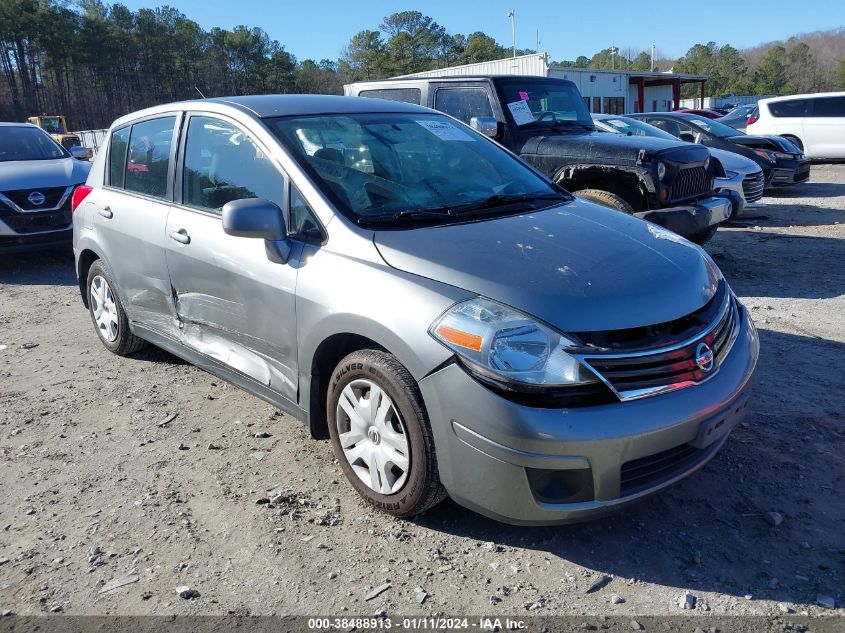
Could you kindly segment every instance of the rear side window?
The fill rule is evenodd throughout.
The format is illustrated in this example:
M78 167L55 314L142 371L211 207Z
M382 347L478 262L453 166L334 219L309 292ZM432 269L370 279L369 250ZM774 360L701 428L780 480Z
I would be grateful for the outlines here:
M486 90L482 88L441 88L436 90L434 108L468 124L472 117L494 117L493 111Z
M140 122L132 126L129 141L123 187L127 190L158 198L165 198L167 194L167 181L175 121L175 116L171 116Z
M806 99L791 100L772 102L768 104L769 111L773 117L780 118L785 118L802 117L807 116L808 106L810 101Z
M114 187L123 188L124 184L124 171L130 128L126 127L112 132L109 149L109 184Z
M225 121L211 117L193 116L189 121L182 179L183 204L192 207L220 214L223 206L230 201L249 198L263 198L271 201L282 207L284 198L284 179L269 157L240 129Z
M417 88L397 88L393 89L378 89L364 90L359 92L358 97L377 98L407 103L419 105L421 101L421 91Z
M845 96L837 97L819 97L814 100L812 117L845 117Z

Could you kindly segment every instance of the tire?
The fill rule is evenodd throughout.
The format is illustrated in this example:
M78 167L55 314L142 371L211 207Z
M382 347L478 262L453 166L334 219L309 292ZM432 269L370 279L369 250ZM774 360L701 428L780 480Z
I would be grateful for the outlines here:
M717 231L717 227L713 226L694 234L687 239L701 246L705 244L715 235Z
M631 215L634 213L633 207L619 195L607 191L595 189L582 189L573 193L576 197L597 203L625 213Z
M96 260L90 267L86 283L89 312L97 334L104 346L113 353L122 356L134 353L146 346L146 341L132 334L118 295L115 290L116 286L108 269L102 260Z
M360 350L347 355L335 368L327 394L327 414L330 438L336 456L348 480L366 502L396 517L410 517L431 508L447 496L439 480L433 437L417 383L403 365L389 353L375 350ZM370 411L374 387L381 390L377 397L377 413ZM349 413L350 408L357 418L357 424Z
M800 139L792 135L783 135L783 137L787 139L797 146L803 153L804 148L803 144Z

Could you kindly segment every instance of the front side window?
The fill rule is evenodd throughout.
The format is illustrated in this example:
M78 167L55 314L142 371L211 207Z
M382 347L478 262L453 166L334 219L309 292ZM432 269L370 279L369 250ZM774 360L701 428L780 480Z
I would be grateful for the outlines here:
M303 238L314 237L319 237L322 233L312 209L296 186L291 185L290 190L289 217L289 224L288 231L291 235Z
M448 209L481 202L491 197L534 194L562 197L559 191L525 165L480 135L459 125L442 115L421 113L387 113L341 114L277 118L266 122L293 156L335 203L341 213L356 221L390 213Z
M182 181L182 200L185 205L219 214L226 203L247 198L261 198L269 200L282 207L284 195L284 179L269 157L241 130L228 122L210 117L192 116L188 126Z
M126 158L130 128L125 127L112 132L109 149L109 184L114 187L120 188L124 188L124 181Z
M803 117L807 115L809 100L805 99L795 99L791 100L772 102L768 104L769 110L773 117L780 118Z
M158 198L165 198L167 194L167 184L173 135L176 117L170 116L135 123L131 129L125 167L124 186L126 190Z
M35 127L13 126L0 127L0 162L42 160L58 159L67 157L68 153L47 134L43 131Z
M494 117L493 111L486 90L482 88L475 88L463 87L461 88L438 88L435 93L435 109L445 113L465 123L469 124L472 117Z

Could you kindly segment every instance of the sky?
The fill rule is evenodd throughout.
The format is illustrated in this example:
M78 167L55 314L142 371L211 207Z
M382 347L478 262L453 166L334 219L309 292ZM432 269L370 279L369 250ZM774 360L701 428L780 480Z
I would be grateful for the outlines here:
M470 2L458 0L429 0L414 3L397 0L160 0L120 0L132 10L170 4L206 29L216 26L230 29L238 25L260 26L298 59L337 59L353 34L365 29L377 29L384 16L403 10L417 10L431 17L451 33L467 34L480 30L494 37L504 46L511 46L511 22L506 13L513 9L516 15L516 44L518 48L535 48L539 29L540 51L548 52L551 60L574 60L579 54L589 56L610 45L649 51L652 43L667 57L680 57L695 43L713 41L742 48L807 32L845 26L845 4L838 0L739 0L683 0L635 3L628 0L547 0L543 1L485 0Z

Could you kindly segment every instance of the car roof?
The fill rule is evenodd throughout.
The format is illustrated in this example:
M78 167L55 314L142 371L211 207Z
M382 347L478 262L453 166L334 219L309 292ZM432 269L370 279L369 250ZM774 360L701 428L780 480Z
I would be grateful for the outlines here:
M808 99L826 97L841 97L845 96L845 91L840 91L836 92L812 93L787 95L762 99L759 100L760 103L767 103L797 99Z
M564 82L569 83L573 83L571 80L559 77L546 77L535 75L491 74L488 75L479 74L475 75L423 76L412 75L400 76L392 78L356 81L345 85L353 86L403 83L426 82L455 82L468 81L491 80L539 81L559 83Z
M29 123L19 122L0 122L0 127L27 127L31 128L40 129L39 127Z
M121 125L137 119L164 113L191 110L209 110L225 114L235 112L242 113L254 118L264 118L286 116L301 116L325 114L383 113L432 113L428 108L396 101L377 99L362 99L355 97L307 94L283 95L271 94L265 95L231 96L183 101L160 105L126 115L116 120L113 125Z

